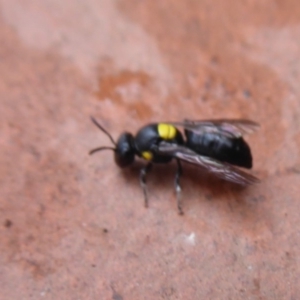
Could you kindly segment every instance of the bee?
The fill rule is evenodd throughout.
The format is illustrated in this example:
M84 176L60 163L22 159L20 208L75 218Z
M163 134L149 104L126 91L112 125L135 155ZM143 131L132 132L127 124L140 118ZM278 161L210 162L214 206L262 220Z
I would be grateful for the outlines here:
M146 175L151 169L153 164L165 164L175 160L177 164L177 169L174 182L176 194L178 213L183 214L181 199L180 195L181 193L180 178L182 174L182 167L181 162L186 162L199 167L203 170L213 174L221 179L245 186L258 183L259 179L237 167L252 169L252 158L251 149L244 139L242 135L251 133L259 127L259 124L250 120L234 120L226 119L193 121L195 120L185 120L182 122L153 123L146 125L139 130L135 136L127 132L122 133L116 142L107 130L100 125L92 116L91 121L104 133L108 136L114 147L104 146L96 148L90 151L89 154L104 150L110 150L114 152L115 163L121 168L125 168L132 164L137 156L148 162L141 170L139 177L140 184L143 191L145 207L148 207L148 195L146 181ZM184 134L177 128L182 126Z

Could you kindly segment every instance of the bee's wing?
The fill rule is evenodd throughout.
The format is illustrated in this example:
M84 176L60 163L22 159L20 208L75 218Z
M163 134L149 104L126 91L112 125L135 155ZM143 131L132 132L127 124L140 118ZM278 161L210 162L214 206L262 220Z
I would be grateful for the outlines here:
M259 128L259 124L253 121L244 119L237 120L229 119L219 119L215 120L205 120L199 121L189 120L185 120L182 122L176 122L170 123L176 126L181 126L188 130L189 130L198 134L202 134L211 132L212 133L218 133L231 138L239 138L245 134L249 134L253 132Z
M175 144L165 143L167 142L161 142L159 145L157 150L159 154L172 156L186 162L190 163L199 167L213 174L222 179L233 182L237 184L244 185L250 185L259 182L259 179L227 163L224 163L209 157L200 155L186 147Z

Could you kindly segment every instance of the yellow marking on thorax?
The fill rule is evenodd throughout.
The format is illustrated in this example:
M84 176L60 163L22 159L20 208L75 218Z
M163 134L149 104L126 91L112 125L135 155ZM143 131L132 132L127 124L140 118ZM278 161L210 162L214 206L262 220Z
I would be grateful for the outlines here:
M145 151L141 153L142 157L146 160L151 161L153 157L153 154L149 151Z
M160 137L166 140L174 139L176 135L176 128L172 125L163 123L159 123L161 124L158 124L158 133Z

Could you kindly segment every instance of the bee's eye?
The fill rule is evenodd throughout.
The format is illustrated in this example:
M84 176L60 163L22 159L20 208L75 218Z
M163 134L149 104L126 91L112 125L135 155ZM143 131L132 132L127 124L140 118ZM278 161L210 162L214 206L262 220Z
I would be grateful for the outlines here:
M123 168L133 163L135 154L134 139L131 133L122 133L118 140L115 151L115 161L118 166L122 168Z

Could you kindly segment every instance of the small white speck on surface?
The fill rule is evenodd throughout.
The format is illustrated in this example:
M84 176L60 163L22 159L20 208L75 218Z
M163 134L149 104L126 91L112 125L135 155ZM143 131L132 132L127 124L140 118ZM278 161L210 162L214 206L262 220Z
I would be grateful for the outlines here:
M193 232L189 235L185 236L185 240L187 244L194 246L196 244L196 240L195 238L196 236L194 232Z
M46 295L46 291L42 291L40 294L41 297L44 297Z

